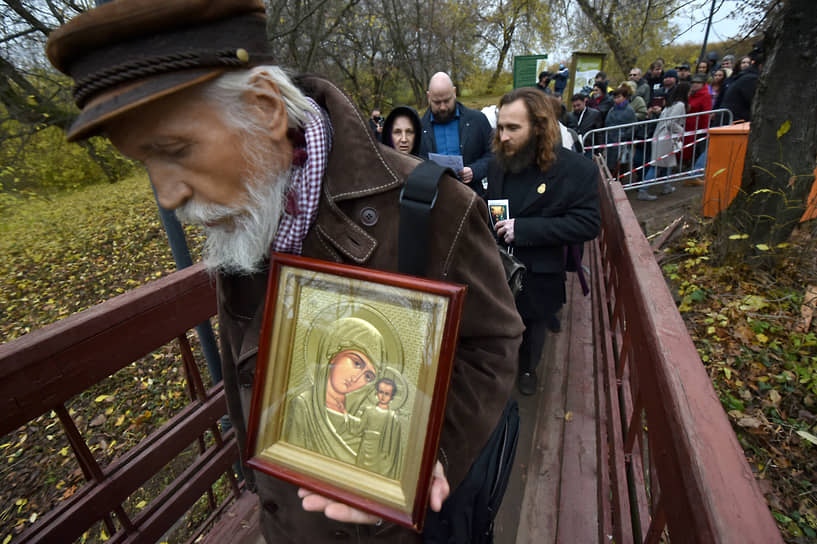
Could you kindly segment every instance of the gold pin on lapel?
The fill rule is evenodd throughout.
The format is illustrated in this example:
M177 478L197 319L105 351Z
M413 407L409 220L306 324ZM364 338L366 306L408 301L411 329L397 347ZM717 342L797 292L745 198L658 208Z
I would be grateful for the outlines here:
M540 194L542 194L546 191L546 187L547 188L545 183L541 183L537 188L537 192Z

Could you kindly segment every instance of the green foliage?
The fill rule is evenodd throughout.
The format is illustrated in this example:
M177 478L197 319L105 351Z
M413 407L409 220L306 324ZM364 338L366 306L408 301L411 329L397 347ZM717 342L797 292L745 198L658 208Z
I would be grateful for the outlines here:
M501 95L513 89L513 76L511 72L502 72L499 77L494 88L490 88L491 74L489 70L475 70L469 75L461 85L462 89L466 90L468 94L461 92L462 97L474 98L490 94L493 95Z
M4 195L6 209L0 220L0 308L0 339L6 341L105 300L175 269L150 186L143 174L112 185L96 185L73 192L59 193L47 199ZM194 255L198 252L199 237L191 238Z
M0 193L5 210L0 217L0 339L6 342L173 271L175 267L146 175L140 174L114 184L101 184L42 197ZM171 344L132 364L68 402L66 406L97 460L104 465L120 456L184 407L187 392L180 354ZM82 471L78 469L54 411L0 438L0 513L0 538L18 534L59 503L68 500L83 484ZM153 479L140 488L124 505L129 515L134 515L159 493L162 483ZM194 446L168 465L159 478L167 478L168 470L179 475L198 453ZM195 228L187 231L195 261L199 258L201 235ZM112 535L101 536L101 525L81 538L85 542L102 542ZM200 508L192 515L201 520L208 512ZM184 542L190 535L176 536L167 541ZM223 481L218 487L220 496L224 495ZM184 533L188 518L179 527Z
M133 169L133 163L120 155L107 140L96 136L83 145L66 142L64 133L59 127L49 127L25 137L25 128L18 124L9 122L18 137L7 138L0 147L0 192L8 192L26 195L37 194L48 194L98 183L107 179L114 181L126 175Z

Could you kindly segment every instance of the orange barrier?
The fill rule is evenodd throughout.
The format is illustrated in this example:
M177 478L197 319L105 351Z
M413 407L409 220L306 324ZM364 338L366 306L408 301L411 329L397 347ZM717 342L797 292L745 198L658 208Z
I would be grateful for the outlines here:
M808 196L807 201L806 209L800 221L801 222L817 218L817 165L814 171L815 181Z
M713 217L728 206L740 190L750 126L749 122L710 128L709 145L705 175L705 184L703 200L703 215L707 217ZM817 168L815 168L815 182L812 186L805 211L799 222L806 221L817 217Z
M749 122L710 128L710 137L705 174L705 184L703 200L703 215L707 217L713 217L723 210L727 208L740 189L749 131L751 131Z

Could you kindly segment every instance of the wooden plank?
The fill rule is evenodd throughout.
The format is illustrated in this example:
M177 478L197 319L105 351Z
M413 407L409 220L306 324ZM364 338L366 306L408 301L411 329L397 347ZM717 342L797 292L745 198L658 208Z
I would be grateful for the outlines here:
M225 512L199 544L260 544L264 542L260 532L260 510L258 498L254 493L250 493L245 491L229 510Z
M571 333L571 321L572 309L569 301L562 311L562 332L548 335L545 345L545 357L540 366L544 387L539 392L538 417L526 474L527 478L519 518L519 526L515 542L520 544L556 542L558 523L558 499L560 482L564 419L564 398L566 385L568 344ZM575 280L571 278L568 285Z
M154 500L159 505L144 517L138 517L133 520L139 527L138 533L131 533L125 541L129 544L146 544L158 542L161 538L207 490L218 478L228 470L232 470L231 466L236 460L236 454L238 450L235 438L233 435L223 448L209 448L204 454L197 458L189 470L179 477L175 482L170 496L163 496Z
M598 246L591 245L590 257L594 302L594 334L596 354L596 374L602 390L598 397L603 404L597 409L600 413L599 426L604 425L606 440L599 445L608 455L599 455L600 465L607 459L606 470L602 469L602 478L600 478L600 509L603 513L604 528L603 541L633 542L630 507L623 447L623 439L618 384L616 378L616 363L611 333L604 278L600 271L602 267L602 256ZM604 501L606 488L610 490L610 501ZM611 517L612 529L607 528L607 515Z
M566 413L564 430L558 529L557 542L596 542L599 535L598 489L599 468L596 443L596 408L594 394L594 373L591 298L582 296L577 282L573 282L569 294L571 301L571 336L569 342L567 384L565 405Z

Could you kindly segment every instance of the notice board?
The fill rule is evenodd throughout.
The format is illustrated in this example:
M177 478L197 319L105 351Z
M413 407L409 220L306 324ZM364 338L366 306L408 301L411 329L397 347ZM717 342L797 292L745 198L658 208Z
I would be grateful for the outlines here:
M547 54L541 54L539 55L533 55L515 56L513 70L513 87L516 88L536 85L538 81L538 74L547 70Z

